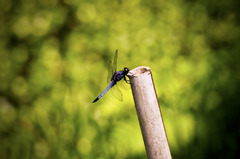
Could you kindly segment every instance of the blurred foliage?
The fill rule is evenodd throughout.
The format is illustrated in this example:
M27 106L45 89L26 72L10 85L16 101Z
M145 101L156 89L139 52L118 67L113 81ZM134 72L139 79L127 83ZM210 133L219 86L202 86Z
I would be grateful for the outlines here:
M124 102L120 103L108 92L97 104L92 104L93 99L107 87L106 79L107 75L107 61L113 57L115 49L119 49L118 69L122 69L125 65L131 69L138 66L145 65L152 68L154 80L160 103L172 155L176 159L237 158L240 150L240 129L237 121L239 116L240 72L240 37L239 12L240 2L236 0L195 0L145 1L137 0L125 1L49 0L33 1L29 0L0 0L0 146L0 155L2 159L27 159L31 158L72 159L82 158L87 159L132 159L147 158L130 90L123 90L124 96Z

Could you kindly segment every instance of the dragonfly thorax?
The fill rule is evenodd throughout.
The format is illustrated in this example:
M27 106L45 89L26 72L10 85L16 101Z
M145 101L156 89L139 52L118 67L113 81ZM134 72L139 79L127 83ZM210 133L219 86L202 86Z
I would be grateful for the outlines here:
M113 80L117 82L121 80L125 75L124 76L123 71L119 71L117 72L113 75L112 80Z
M123 77L124 79L124 75L125 76L128 74L129 70L126 66L123 71L119 71L115 72L115 73L112 78L112 80L116 81L117 82L121 80Z

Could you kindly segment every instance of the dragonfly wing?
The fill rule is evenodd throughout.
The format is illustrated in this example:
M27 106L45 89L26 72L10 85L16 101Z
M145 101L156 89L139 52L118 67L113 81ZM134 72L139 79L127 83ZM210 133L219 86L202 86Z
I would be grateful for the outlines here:
M123 95L121 91L117 85L114 85L110 90L114 97L116 97L119 101L123 101Z
M108 66L108 70L107 83L110 83L113 75L113 69L112 62L110 59Z
M113 72L114 74L117 70L117 63L118 53L118 49L116 49L116 50L113 63Z

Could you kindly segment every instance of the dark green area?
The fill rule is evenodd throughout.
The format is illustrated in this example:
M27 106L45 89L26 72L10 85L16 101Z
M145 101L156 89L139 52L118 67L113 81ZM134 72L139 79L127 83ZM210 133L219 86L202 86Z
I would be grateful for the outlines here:
M108 60L112 58L116 49L119 50L118 68L121 69L126 66L131 69L143 65L151 67L165 125L172 155L174 159L204 159L208 158L229 159L238 158L240 149L240 129L239 125L240 105L239 99L240 91L240 21L239 12L240 2L236 0L201 0L140 1L142 0L121 1L53 0L43 0L39 1L29 0L0 0L0 131L0 155L2 159L28 159L32 158L71 159L83 158L88 159L134 159L147 158L130 90L123 90L124 96L124 102L118 102L109 92L95 104L91 102L106 88L107 66Z

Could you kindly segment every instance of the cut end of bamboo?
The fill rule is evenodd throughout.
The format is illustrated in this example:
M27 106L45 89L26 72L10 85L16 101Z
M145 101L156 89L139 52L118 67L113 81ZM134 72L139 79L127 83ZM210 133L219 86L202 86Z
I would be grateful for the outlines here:
M138 76L145 73L150 73L151 71L151 69L149 67L145 66L141 66L139 67L132 69L134 70L129 71L128 76L130 77L134 76Z

